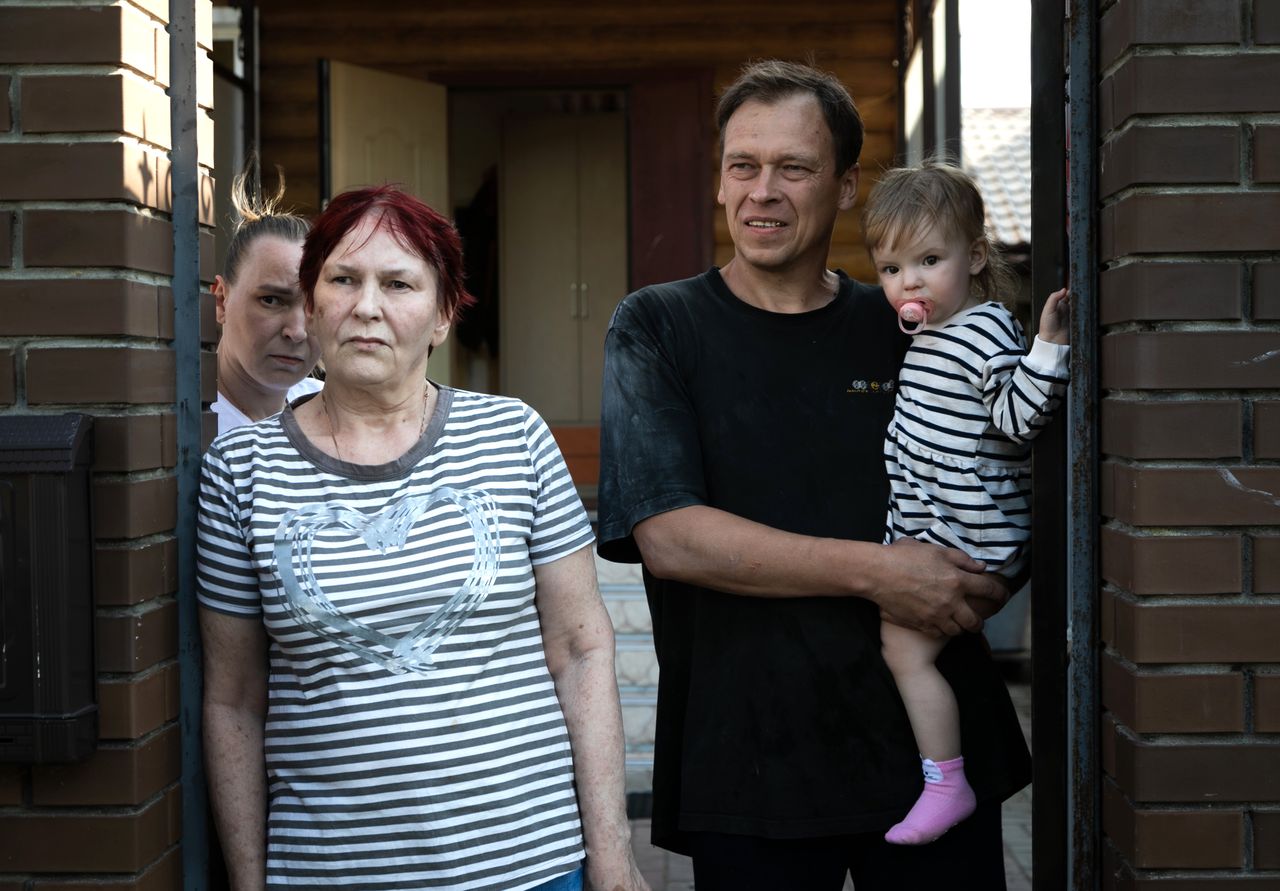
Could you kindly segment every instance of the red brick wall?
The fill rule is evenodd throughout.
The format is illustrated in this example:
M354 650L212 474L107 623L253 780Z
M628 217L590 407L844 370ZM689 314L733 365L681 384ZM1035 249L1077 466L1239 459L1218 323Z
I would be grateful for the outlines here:
M168 0L57 6L34 1L0 9L0 413L86 412L95 416L94 504L96 641L101 742L89 760L73 765L0 765L0 891L93 888L160 890L181 887L178 694L175 518L176 510L172 267L173 231L170 219L170 132ZM212 69L202 50L199 71L203 223L212 224ZM208 0L198 0L199 41L206 51L212 42ZM214 396L212 352L202 365L206 401ZM212 306L205 295L206 336L213 337ZM212 231L205 231L201 255L212 256Z
M1104 887L1118 889L1275 888L1280 861L1280 709L1280 465L1280 261L1280 12L1276 0L1120 0L1104 4L1099 45L1101 383L1102 635Z

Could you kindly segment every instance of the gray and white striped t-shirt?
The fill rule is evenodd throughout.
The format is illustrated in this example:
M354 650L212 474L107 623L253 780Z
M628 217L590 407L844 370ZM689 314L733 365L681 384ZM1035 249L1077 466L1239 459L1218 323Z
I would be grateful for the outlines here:
M568 735L545 659L536 608L533 566L558 559L592 543L590 525L550 432L537 413L516 400L444 388L422 439L398 461L380 466L350 465L318 451L300 432L292 411L217 437L205 458L199 498L198 595L202 607L263 622L269 638L270 677L264 751L269 786L268 885L293 887L526 889L573 870L584 857ZM473 610L441 608L466 586L489 592Z

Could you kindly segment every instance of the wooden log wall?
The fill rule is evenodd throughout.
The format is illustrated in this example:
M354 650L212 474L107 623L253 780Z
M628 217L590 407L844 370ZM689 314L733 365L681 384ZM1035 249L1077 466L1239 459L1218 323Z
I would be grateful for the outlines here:
M302 211L314 212L319 196L317 59L335 59L408 76L447 82L451 76L497 71L513 73L511 88L521 87L519 72L564 72L564 86L572 86L574 71L592 71L597 83L602 70L697 69L712 72L717 92L732 81L745 61L770 57L808 60L836 74L851 91L867 127L860 201L877 172L891 163L896 147L898 86L895 62L899 36L895 0L862 0L856 3L833 3L828 0L794 0L785 4L718 0L660 0L641 4L624 0L473 0L451 3L368 0L359 4L336 0L260 0L261 151L267 170L279 163L288 176L288 200ZM860 240L859 209L841 218L829 262L866 281L873 275ZM722 264L733 254L721 210L715 209L715 261ZM707 176L707 200L714 203L719 164Z

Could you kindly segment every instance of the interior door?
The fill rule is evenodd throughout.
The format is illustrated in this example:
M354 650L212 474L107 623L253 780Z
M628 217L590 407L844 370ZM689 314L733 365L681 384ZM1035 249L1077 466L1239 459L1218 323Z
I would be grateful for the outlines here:
M447 90L440 85L332 60L326 65L327 175L330 196L353 187L397 183L445 216L451 216L448 191ZM452 343L448 340L432 353L429 375L441 384L452 382Z
M628 291L626 148L625 120L621 114L581 116L579 128L579 185L578 194L580 242L579 260L580 354L580 421L599 424L602 393L604 339L613 310Z
M501 319L501 376L504 392L527 401L552 425L596 424L599 420L604 335L614 307L627 291L627 200L625 119L622 114L512 114L504 120L500 183Z
M578 344L578 253L577 152L574 116L566 114L511 114L503 122L499 209L501 266L500 304L500 365L503 394L518 397L535 408L550 423L579 420Z

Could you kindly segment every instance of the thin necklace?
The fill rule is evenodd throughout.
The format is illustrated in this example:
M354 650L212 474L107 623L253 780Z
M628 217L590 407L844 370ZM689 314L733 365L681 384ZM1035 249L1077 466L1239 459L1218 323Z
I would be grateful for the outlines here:
M335 429L325 396L324 390L320 390L320 398L329 428L330 437L337 457L340 461L346 462L337 441ZM427 421L427 412L430 393L430 381L424 381L422 416L417 439L420 440L424 433Z

